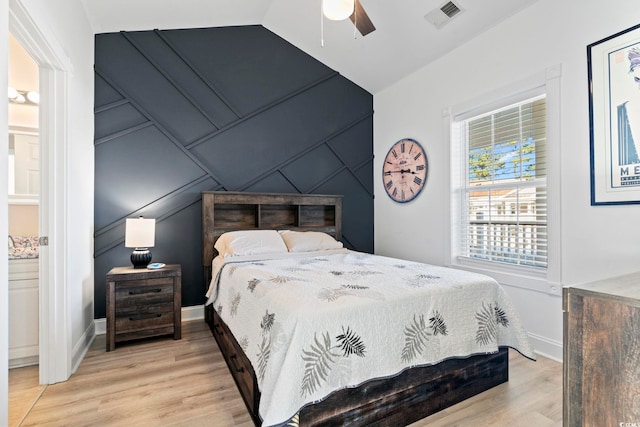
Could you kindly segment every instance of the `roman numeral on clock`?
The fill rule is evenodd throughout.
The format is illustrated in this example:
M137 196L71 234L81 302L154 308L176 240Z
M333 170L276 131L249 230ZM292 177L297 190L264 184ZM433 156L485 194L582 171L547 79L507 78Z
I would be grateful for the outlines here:
M422 179L421 178L416 176L413 181L415 184L420 185L422 183Z
M387 182L386 185L387 190L389 190L393 185L393 181L391 180Z

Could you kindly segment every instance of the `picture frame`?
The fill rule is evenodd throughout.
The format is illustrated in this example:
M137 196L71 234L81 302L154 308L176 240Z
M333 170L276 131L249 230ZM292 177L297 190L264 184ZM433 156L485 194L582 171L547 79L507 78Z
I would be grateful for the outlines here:
M591 183L591 205L640 204L640 25L636 25L587 46L589 97L590 153Z

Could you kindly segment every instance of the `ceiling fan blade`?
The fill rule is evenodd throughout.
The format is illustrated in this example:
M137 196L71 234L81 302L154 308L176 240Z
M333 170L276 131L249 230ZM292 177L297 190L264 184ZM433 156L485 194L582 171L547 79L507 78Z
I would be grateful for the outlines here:
M350 17L350 19L354 24L363 37L368 34L372 32L376 29L369 17L362 6L359 0L355 0L355 4L354 13Z

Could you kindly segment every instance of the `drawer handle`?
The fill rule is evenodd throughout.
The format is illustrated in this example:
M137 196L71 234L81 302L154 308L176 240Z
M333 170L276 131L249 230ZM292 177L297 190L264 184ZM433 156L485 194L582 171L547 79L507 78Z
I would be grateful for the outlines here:
M158 293L162 292L162 289L158 288L153 288L155 289L146 289L133 291L129 291L129 295L139 295L149 293Z
M237 356L236 355L232 355L230 359L236 372L242 373L244 372L244 368L238 366L236 360L237 360Z
M148 314L146 315L141 315L133 317L129 317L129 320L132 321L148 319L154 318L158 318L162 316L162 314Z
M218 322L218 324L214 324L214 328L217 334L221 336L225 334L224 333L222 329L221 330L221 326Z

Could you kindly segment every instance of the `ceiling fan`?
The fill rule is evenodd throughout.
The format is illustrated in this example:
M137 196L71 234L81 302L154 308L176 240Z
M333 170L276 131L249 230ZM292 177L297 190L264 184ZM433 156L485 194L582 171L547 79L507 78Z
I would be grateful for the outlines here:
M376 29L363 7L360 0L322 0L322 9L324 16L331 20L341 20L349 18L363 37Z

